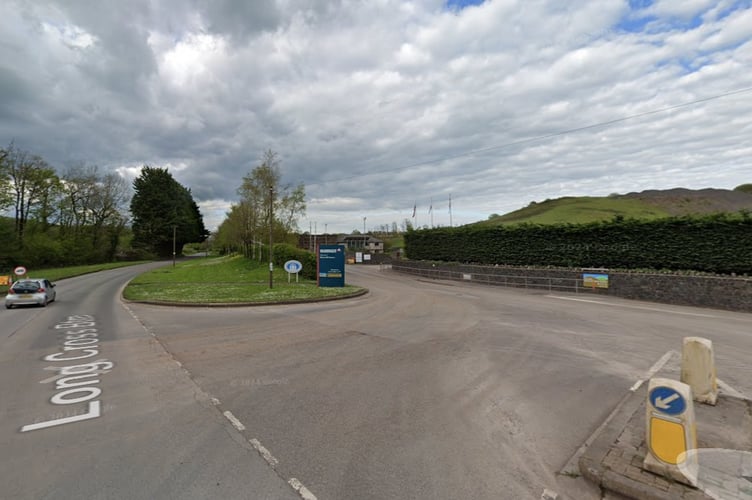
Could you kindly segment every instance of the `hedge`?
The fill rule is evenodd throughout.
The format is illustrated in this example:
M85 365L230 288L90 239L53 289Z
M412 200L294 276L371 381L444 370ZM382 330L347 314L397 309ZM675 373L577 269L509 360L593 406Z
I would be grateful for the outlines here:
M406 256L411 259L498 265L604 268L687 270L726 274L752 274L752 219L746 214L739 216L717 214L704 217L674 217L646 221L629 219L583 224L543 225L526 224L488 228L469 226L412 231L405 235Z

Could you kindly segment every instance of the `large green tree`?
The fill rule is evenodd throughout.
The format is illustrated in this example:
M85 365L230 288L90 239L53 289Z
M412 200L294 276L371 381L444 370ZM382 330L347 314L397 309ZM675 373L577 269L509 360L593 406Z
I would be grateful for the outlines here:
M202 217L190 191L175 180L166 168L157 168L146 165L142 168L140 176L133 181L134 193L131 203L133 238L133 246L145 249L161 257L172 256L174 243L177 255L181 255L184 243L202 243L208 236Z

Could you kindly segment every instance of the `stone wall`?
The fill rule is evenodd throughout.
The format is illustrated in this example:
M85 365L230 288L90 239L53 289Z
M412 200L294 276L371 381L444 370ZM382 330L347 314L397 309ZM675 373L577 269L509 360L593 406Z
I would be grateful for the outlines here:
M446 263L433 263L421 261L396 261L392 262L392 270L435 279L446 279L553 292L565 292L607 295L630 299L748 312L752 312L752 279L748 278L613 272L605 270L573 270L480 266ZM609 274L608 288L590 288L583 285L582 275L585 271Z

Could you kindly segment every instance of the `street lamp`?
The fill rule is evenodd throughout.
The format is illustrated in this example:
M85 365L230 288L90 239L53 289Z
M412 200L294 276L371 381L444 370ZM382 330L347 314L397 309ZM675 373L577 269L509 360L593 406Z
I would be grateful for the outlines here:
M173 253L172 251L173 259L173 267L177 266L176 265L176 225L173 225Z

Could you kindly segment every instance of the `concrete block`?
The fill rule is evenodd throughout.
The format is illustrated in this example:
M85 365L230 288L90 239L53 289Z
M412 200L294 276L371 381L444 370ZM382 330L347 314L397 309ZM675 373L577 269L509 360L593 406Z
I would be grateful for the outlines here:
M681 371L681 381L691 387L693 395L695 401L715 405L718 397L718 388L712 341L699 337L685 337L683 341Z

